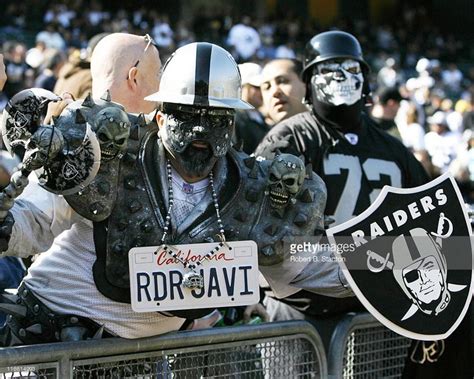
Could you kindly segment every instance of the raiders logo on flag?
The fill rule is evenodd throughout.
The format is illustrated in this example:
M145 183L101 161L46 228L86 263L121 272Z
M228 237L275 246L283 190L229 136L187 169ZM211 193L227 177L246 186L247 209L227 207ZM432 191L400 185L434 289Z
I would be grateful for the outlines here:
M338 261L353 291L366 308L383 324L394 331L409 338L421 340L431 340L445 339L455 330L468 310L472 288L473 251L470 237L472 233L470 222L459 190L453 178L446 174L420 187L404 189L385 186L376 201L363 213L351 220L328 230L327 234L332 244L349 244L352 249L342 249Z

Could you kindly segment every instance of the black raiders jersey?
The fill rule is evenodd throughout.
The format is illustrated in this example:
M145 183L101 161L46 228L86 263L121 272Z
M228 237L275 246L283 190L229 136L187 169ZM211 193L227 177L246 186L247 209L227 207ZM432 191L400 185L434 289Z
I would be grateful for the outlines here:
M311 112L303 112L283 121L271 129L256 150L255 155L271 159L278 148L282 152L298 155L303 154L307 163L311 163L314 171L320 176L326 184L328 194L325 214L334 218L335 222L332 226L342 223L365 210L377 197L384 185L409 188L426 183L429 179L423 167L401 142L380 129L363 113L362 118L362 125L357 134L353 133L344 134L332 128L326 127L316 120Z

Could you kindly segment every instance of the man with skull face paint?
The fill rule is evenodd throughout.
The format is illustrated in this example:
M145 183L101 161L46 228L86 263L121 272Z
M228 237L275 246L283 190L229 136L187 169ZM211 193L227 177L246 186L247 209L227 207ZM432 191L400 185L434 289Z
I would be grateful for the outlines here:
M257 148L255 154L270 159L277 150L298 155L303 154L307 163L311 163L314 171L321 176L328 189L328 198L324 214L335 220L335 225L342 223L365 210L377 196L383 186L412 187L428 182L427 174L418 162L399 141L378 128L363 111L365 98L369 94L368 77L369 67L364 60L359 42L350 34L340 31L330 31L318 34L309 41L306 47L302 78L306 85L305 101L310 110L294 116L273 127ZM351 310L363 309L357 298L339 299L320 296L305 291L301 291L279 302L271 297L267 298L269 312L273 320L327 317Z

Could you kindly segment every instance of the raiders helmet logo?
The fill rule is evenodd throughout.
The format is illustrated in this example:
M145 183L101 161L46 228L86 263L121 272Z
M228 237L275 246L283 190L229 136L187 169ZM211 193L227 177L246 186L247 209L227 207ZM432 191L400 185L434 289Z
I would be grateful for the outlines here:
M329 229L327 233L332 243L352 245L352 249L342 250L338 261L348 281L357 297L378 320L393 331L410 338L429 341L447 338L456 328L467 311L471 297L473 264L471 238L472 230L461 194L453 178L446 174L422 186L406 190L385 186L376 201L362 214L345 223Z

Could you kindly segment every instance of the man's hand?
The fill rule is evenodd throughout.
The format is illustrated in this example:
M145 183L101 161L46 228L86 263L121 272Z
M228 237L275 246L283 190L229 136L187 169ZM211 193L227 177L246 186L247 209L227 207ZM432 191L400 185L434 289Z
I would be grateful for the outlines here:
M198 319L194 320L193 321L187 328L187 330L192 330L210 328L214 326L222 317L222 315L217 309L208 315Z
M0 91L4 89L3 88L6 82L7 78L6 71L3 58L3 54L0 54Z
M243 320L244 324L250 322L252 315L259 315L264 322L269 322L270 320L269 314L267 313L265 308L262 304L258 303L256 304L247 306L244 311L243 316Z
M75 101L75 100L74 96L70 93L69 92L65 92L61 94L61 96L62 100L58 102L48 104L48 109L46 117L45 115L44 123L46 124L50 124L52 120L52 117L58 117L66 107L70 104Z
M291 145L290 139L294 138L290 134L278 139L276 136L271 136L271 143L266 144L262 147L259 145L253 154L258 157L263 157L266 159L273 159L277 155L279 151L283 151L297 156L300 154L292 150L291 148L288 152L287 149Z

